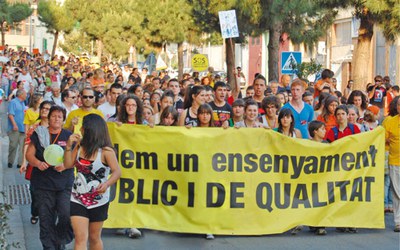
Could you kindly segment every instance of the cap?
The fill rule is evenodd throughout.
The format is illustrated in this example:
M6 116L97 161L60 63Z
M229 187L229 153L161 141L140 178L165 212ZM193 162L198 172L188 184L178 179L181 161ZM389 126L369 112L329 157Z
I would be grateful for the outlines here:
M374 105L371 105L367 107L367 110L371 111L374 115L378 115L380 111L379 107L378 107Z

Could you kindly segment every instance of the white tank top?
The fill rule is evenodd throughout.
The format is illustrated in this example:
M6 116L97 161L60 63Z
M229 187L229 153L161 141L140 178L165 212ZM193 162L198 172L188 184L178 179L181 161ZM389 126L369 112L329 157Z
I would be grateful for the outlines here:
M110 191L109 187L104 194L99 194L96 190L97 186L101 183L106 182L110 173L110 168L104 165L101 160L102 150L100 149L98 150L96 158L92 163L84 159L79 159L80 153L80 149L78 149L77 157L74 164L77 171L72 189L71 201L82 205L89 209L101 206L109 202Z

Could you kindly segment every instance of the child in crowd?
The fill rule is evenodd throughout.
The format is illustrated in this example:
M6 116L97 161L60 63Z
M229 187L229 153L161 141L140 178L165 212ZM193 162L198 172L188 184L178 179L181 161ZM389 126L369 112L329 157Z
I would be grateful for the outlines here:
M338 139L342 138L346 136L360 133L360 129L355 125L351 123L348 123L348 113L349 113L348 109L346 105L339 105L336 109L335 111L335 115L338 125L328 131L327 138L327 142L332 142Z
M283 109L279 112L278 119L278 127L273 129L275 131L287 136L295 138L302 138L301 132L297 129L294 128L294 117L292 111L289 109Z
M253 97L255 93L254 87L252 86L248 86L246 90L246 97L253 98Z
M339 104L338 98L334 96L330 96L325 100L325 104L321 114L317 117L317 120L325 123L326 127L326 129L329 133L329 129L330 130L337 125L336 119L334 114L336 109Z
M206 103L201 105L200 105L197 111L197 117L199 124L198 128L199 127L214 127L213 112L213 111L210 105Z
M233 102L232 107L233 113L233 117L232 117L224 122L222 125L223 128L234 127L236 127L238 123L239 124L243 125L244 117L244 109L245 103L243 99L238 99Z
M143 106L143 124L154 124L153 109L149 106Z
M365 127L366 131L369 131L375 129L378 125L378 119L380 110L377 106L371 105L372 106L368 106L367 109L364 114L363 125Z
M252 99L248 99L245 104L244 110L245 116L243 123L238 123L234 126L237 127L256 128L262 128L263 126L258 120L258 114L259 116L258 109L258 105L256 101Z
M159 125L164 126L177 126L178 118L178 111L172 106L168 106L168 107L164 109L160 116L160 121Z

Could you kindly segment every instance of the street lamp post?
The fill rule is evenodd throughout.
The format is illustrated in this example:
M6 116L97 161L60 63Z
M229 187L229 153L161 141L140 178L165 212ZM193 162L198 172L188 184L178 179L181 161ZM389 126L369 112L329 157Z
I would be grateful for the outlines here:
M33 30L32 35L33 40L32 45L32 52L34 47L35 49L35 41L36 37L35 39L36 33L36 24L35 19L36 18L32 17L32 21L33 25L32 30Z

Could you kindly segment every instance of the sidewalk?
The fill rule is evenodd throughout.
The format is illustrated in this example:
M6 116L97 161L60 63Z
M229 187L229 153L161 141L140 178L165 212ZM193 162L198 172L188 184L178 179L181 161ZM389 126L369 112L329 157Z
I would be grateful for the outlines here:
M9 244L13 242L18 242L21 247L17 249L25 250L26 248L24 227L23 226L21 210L19 205L13 205L13 209L10 212L8 218L9 218L8 223L10 227L12 234L8 235L7 239ZM16 185L15 175L15 171L17 171L16 167L9 169L7 167L8 143L8 137L0 137L0 152L2 152L1 156L2 155L0 163L0 172L1 170L0 178L0 191L7 191L10 185ZM2 196L0 202L3 202L3 198ZM8 196L9 197L6 193L6 200Z
M16 171L18 171L16 167L10 169L7 167L8 147L9 141L8 137L6 133L7 127L7 104L9 103L3 101L0 107L0 150L1 154L0 163L0 191L6 192L11 185L17 185L16 181L15 176ZM12 234L8 235L7 239L9 244L13 242L19 242L20 246L19 249L26 250L25 235L22 219L21 209L19 205L12 205L13 207L12 211L10 211L8 218L9 218L8 223L10 227ZM9 204L9 194L6 194L6 200ZM3 196L0 196L0 203L4 202Z

